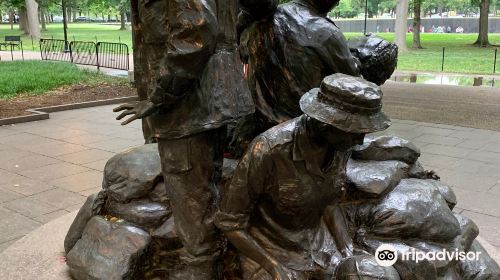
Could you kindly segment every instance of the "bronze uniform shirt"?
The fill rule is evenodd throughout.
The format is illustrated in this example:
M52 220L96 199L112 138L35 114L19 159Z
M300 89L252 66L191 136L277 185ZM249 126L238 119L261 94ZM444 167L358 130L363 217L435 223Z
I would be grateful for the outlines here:
M235 7L222 4L218 5L214 0L151 0L144 5L151 7L141 15L152 22L144 28L156 28L160 26L167 26L166 32L158 32L157 36L166 36L164 48L157 51L163 53L157 69L155 87L150 89L149 99L154 103L163 105L159 113L150 117L149 121L157 137L167 139L178 139L220 127L254 111L252 98L243 79L242 64L237 62L238 55L235 49L223 52L220 51L220 45L225 43L227 36L218 36L225 30L219 27L218 16L226 16L226 9ZM230 20L223 20L220 24L230 24ZM154 26L155 21L158 25Z
M216 217L216 225L224 231L247 230L262 246L287 267L301 271L312 271L317 264L324 268L333 266L341 258L332 239L321 218L325 207L334 201L336 195L334 191L335 175L321 170L311 159L315 154L305 133L305 115L286 122L267 131L256 138L235 171L233 179L224 192L219 212Z

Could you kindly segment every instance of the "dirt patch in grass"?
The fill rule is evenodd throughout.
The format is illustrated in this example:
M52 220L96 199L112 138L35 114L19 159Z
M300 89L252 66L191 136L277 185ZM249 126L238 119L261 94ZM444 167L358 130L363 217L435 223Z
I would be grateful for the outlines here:
M49 91L43 95L35 96L26 94L22 94L6 100L0 99L0 118L6 118L31 114L25 110L29 109L76 103L109 99L121 97L135 96L136 92L133 87L125 83L117 84L113 85L105 83L98 83L100 84L89 85L79 84L61 87L55 90Z

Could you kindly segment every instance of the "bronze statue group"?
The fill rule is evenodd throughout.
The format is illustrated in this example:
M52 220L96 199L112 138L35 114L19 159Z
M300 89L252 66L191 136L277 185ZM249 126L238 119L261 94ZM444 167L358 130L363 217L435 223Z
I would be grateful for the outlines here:
M354 189L348 169L355 148L363 145L366 134L382 131L390 127L390 120L382 111L382 93L379 87L393 74L397 61L397 46L374 36L362 36L348 41L326 14L339 4L339 0L295 0L279 6L277 0L144 0L133 0L136 82L141 100L120 106L114 110L121 113L116 119L129 117L123 124L142 118L146 142L157 142L166 194L169 199L176 235L182 243L179 256L180 261L169 274L168 279L191 280L233 279L258 280L359 279L463 279L459 278L437 278L451 274L441 267L428 269L435 264L382 266L375 261L373 240L363 235L379 225L366 226L374 222L361 212L368 203L374 207L404 178L436 179L432 173L421 170L412 173L409 169L416 166L416 158L407 163L407 155L389 155L386 160L400 159L396 166L405 166L406 173L375 195ZM223 156L240 161L228 180L222 181ZM378 237L401 240L403 236L386 234ZM419 239L419 232L402 227ZM439 239L434 237L424 241L434 242ZM243 64L248 64L245 78Z

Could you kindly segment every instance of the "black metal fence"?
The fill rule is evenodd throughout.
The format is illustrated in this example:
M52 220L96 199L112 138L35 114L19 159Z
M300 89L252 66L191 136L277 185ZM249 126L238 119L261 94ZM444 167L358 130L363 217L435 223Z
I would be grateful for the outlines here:
M439 72L452 73L475 74L489 75L494 74L498 75L500 71L499 63L500 55L497 48L493 47L489 48L469 47L465 46L437 47L432 46L427 49L419 51L412 51L405 54L402 58L398 59L398 69L407 72L415 71L420 72Z
M97 45L98 67L102 67L114 69L120 69L129 70L129 54L128 45L121 43L114 43L98 42Z
M442 72L446 72L447 68L449 65L458 63L458 60L468 63L468 67L475 69L479 72L486 74L490 73L495 74L498 72L497 68L498 49L480 49L480 51L476 52L473 57L457 57L454 53L445 47L443 47L440 57L441 61L441 67L439 70Z
M61 61L70 62L72 61L71 54L68 42L63 40L55 39L40 39L40 46L41 56L42 60L46 60Z
M76 64L97 66L98 70L100 67L123 70L129 70L129 49L126 44L120 43L97 42L71 41L72 42L56 39L40 39L40 50L42 60L50 60L71 62Z
M99 66L98 59L98 50L95 43L93 42L75 41L70 42L70 48L72 56L72 62L76 64L87 65L92 65Z

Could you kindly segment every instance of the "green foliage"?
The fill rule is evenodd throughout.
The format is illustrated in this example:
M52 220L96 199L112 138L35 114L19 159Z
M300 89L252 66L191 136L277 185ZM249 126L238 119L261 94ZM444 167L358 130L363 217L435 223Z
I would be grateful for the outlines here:
M71 8L75 12L81 14L100 15L98 16L107 15L115 15L121 11L130 12L130 5L129 0L66 0L66 7ZM51 15L62 15L61 4L62 0L36 0L40 7L44 7ZM13 8L16 10L24 6L25 0L0 0L0 11L4 12Z
M331 11L329 15L332 17L351 18L352 18L358 15L361 11L360 7L354 4L356 0L342 0L336 8Z
M58 62L32 61L15 61L13 62L0 62L0 90L0 99L9 99L21 93L25 93L35 95L39 95L64 85L68 85L77 83L94 84L102 82L112 83L117 78L112 78L95 71L83 70L79 68L74 64Z
M422 16L428 16L451 11L467 16L479 13L479 4L480 0L422 0ZM352 18L364 14L365 8L366 0L341 0L339 6L330 12L331 17ZM396 1L392 0L368 0L368 18L378 17L384 14L394 14L396 6ZM500 8L500 0L490 0L490 11L494 12ZM410 0L409 11L412 15L413 4L413 0ZM280 0L280 3L286 3L292 0Z

